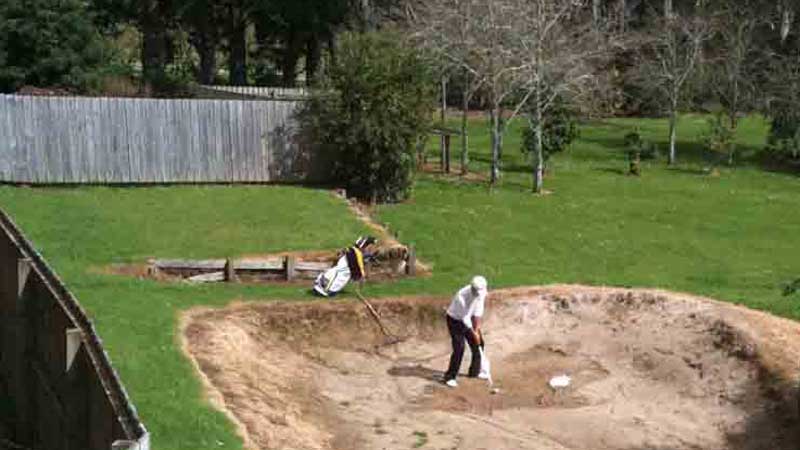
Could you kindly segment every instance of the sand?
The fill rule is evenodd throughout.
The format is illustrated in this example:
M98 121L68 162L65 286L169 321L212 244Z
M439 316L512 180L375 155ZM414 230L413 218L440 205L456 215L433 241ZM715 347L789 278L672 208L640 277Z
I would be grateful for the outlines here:
M498 393L492 395L486 381L459 377L459 388L450 389L437 380L448 362L450 347L442 314L448 298L409 298L385 299L373 302L392 330L406 341L389 346L363 306L355 300L237 305L218 310L194 309L182 317L182 343L203 380L209 400L233 420L249 449L641 449L664 450L692 449L793 450L799 447L796 382L800 373L800 324L709 299L661 291L563 286L496 290L490 297L485 324L486 347ZM551 377L564 374L573 379L569 388L554 390L547 384ZM461 372L466 372L469 355L467 350Z

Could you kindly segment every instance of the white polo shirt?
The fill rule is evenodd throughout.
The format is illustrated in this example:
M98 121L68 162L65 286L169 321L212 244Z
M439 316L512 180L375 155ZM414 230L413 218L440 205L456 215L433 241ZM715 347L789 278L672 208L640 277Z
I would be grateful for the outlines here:
M482 317L484 313L485 301L487 294L486 290L479 291L477 295L474 295L471 286L467 285L459 290L453 298L447 310L447 314L454 319L462 321L468 328L472 329L472 317Z

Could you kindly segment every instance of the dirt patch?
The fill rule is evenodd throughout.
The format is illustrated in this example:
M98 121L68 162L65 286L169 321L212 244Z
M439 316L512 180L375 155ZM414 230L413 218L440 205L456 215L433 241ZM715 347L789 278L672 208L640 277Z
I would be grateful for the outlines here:
M212 401L236 420L248 447L260 449L369 449L381 448L538 449L688 449L787 450L799 447L796 380L800 374L800 324L711 300L660 291L556 286L492 292L486 320L487 349L499 393L493 396L483 380L460 378L458 389L448 389L436 380L448 362L449 344L443 321L444 298L399 298L373 302L390 327L408 340L389 347L362 305L344 301L240 305L218 310L194 310L183 318L184 347L202 375ZM570 387L555 392L546 382L561 373L573 378Z

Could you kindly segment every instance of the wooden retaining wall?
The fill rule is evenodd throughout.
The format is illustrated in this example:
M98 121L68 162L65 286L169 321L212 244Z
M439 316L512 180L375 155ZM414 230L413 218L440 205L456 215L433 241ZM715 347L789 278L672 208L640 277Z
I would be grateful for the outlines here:
M112 366L93 325L75 298L6 214L0 209L0 447L58 450L149 450L149 437Z

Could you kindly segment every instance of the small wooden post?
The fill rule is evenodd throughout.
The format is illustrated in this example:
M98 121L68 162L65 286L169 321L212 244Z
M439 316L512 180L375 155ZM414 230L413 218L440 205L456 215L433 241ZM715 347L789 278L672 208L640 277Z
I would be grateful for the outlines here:
M22 296L29 276L31 271L32 264L32 260L29 258L20 258L17 262L17 297L18 301L22 301Z
M296 276L296 261L295 257L287 255L284 259L284 264L285 276L287 281L292 281Z
M444 134L444 151L445 159L444 172L450 174L450 144L451 138L450 134Z
M236 276L234 264L232 258L227 258L225 263L224 272L225 276L224 278L226 282L233 282L237 281Z
M72 367L73 363L82 343L82 334L79 328L69 328L65 331L66 339L66 364L65 371L69 372Z
M416 276L416 252L415 247L412 243L408 248L408 252L406 268L406 274L410 276Z

